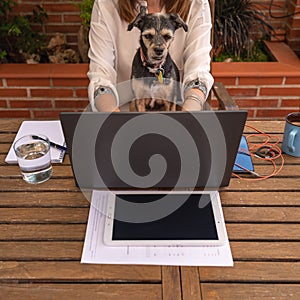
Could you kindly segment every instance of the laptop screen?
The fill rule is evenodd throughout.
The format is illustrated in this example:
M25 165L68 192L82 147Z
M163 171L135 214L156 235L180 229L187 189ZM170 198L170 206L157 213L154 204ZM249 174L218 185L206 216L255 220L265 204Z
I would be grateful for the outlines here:
M111 113L61 113L60 117L75 178L78 186L83 188L100 189L133 189L148 189L165 188L169 189L184 188L205 188L214 189L228 185L247 116L247 111L202 111L200 112L165 112L135 113L131 112Z

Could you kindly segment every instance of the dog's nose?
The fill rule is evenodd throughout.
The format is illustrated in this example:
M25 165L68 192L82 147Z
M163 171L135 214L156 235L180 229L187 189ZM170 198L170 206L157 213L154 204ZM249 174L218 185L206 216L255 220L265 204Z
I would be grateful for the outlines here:
M156 47L155 49L154 47L155 54L160 56L161 55L163 54L164 49L162 48Z

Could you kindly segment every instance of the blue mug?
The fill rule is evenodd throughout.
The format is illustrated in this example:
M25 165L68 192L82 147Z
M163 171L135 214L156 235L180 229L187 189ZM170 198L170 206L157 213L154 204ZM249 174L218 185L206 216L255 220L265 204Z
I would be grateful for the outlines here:
M294 113L290 113L286 118L286 122L285 126L283 139L282 144L282 151L287 154L292 155L290 156L300 157L300 112L296 112Z

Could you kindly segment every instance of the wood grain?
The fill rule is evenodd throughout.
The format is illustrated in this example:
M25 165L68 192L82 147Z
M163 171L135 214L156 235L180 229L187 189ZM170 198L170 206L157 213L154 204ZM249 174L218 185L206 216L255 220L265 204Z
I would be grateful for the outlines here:
M298 300L300 297L300 284L235 284L217 284L205 283L202 284L203 298L207 300L230 300L234 299L253 300L269 299L284 300L288 299L291 300Z
M62 299L66 300L83 299L87 300L102 299L110 300L111 299L126 300L130 299L145 300L145 296L149 299L162 299L161 290L160 285L152 284L123 284L118 284L45 284L4 284L0 286L0 293L3 299L10 300L28 299L33 300L38 300L42 299L45 300Z

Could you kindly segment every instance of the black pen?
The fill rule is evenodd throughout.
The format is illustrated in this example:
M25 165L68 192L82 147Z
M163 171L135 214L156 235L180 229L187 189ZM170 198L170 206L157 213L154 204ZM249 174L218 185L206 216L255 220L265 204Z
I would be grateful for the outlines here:
M51 147L55 148L62 151L66 151L67 149L66 147L55 143L51 141L49 141ZM44 140L43 138L37 135L32 135L32 138L35 139L39 139Z

